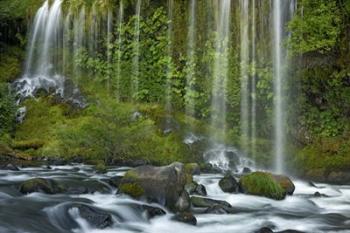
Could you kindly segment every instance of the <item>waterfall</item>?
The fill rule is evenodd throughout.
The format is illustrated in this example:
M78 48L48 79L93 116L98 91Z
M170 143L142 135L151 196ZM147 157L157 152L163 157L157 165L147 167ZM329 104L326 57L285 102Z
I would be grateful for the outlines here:
M83 47L84 43L85 34L86 14L85 7L83 6L79 13L74 20L73 31L74 35L73 46L73 58L75 58L79 53ZM73 71L74 77L77 83L81 81L80 79L81 77L81 73L80 66L79 68L75 62L74 63Z
M285 28L287 22L292 16L295 4L293 0L284 1L280 0L275 0L273 3L273 45L273 73L274 95L274 142L275 164L275 171L282 174L286 170L284 165L285 155L285 139L286 128L285 126L286 122L284 111L285 113L285 99L287 94L284 89L286 82L286 69L288 60L286 54L283 44L283 39L286 37Z
M111 70L111 66L112 60L111 62L112 56L112 52L111 47L113 32L112 33L113 25L113 14L111 10L108 10L107 21L107 37L106 44L107 62L107 66L108 64L107 71L107 88L108 92L110 91L111 87L110 88Z
M186 104L186 114L192 116L194 116L195 112L194 100L193 93L192 93L195 80L194 78L195 68L195 39L196 17L196 0L191 0L189 4L189 21L188 25L187 48L187 59L186 82L186 94L185 98Z
M169 59L168 64L166 76L166 102L165 106L167 113L171 113L171 107L172 109L171 103L171 99L172 99L171 95L172 83L172 77L173 73L172 70L173 68L171 64L172 62L172 56L173 50L172 46L173 38L173 16L174 0L168 0L168 13L169 23L167 33L168 44L168 48L167 50Z
M220 129L225 136L226 130L226 99L227 83L228 75L229 55L230 29L229 31L230 25L231 0L222 0L219 4L219 21L217 27L217 34L215 48L215 58L213 70L212 97L212 102L211 107L212 111L211 116L211 126L215 131ZM218 135L214 132L212 135L214 142L217 140Z
M136 19L135 22L135 31L134 46L133 51L134 49L133 64L133 77L132 88L133 98L137 97L137 95L139 87L139 69L140 49L140 24L141 0L137 0L135 12Z
M45 2L42 7L38 10L34 20L34 28L32 32L28 50L25 68L23 76L16 83L16 87L21 96L33 96L38 89L43 88L47 90L54 88L56 92L62 95L63 93L63 89L64 77L60 75L60 71L56 65L61 58L59 58L60 54L54 51L58 51L61 46L59 42L62 21L61 8L62 0L55 0L50 7L48 1Z
M253 158L257 157L256 156L256 136L257 138L256 129L256 121L257 113L256 115L257 108L256 97L257 99L256 92L256 22L256 1L252 0L251 13L252 22L251 25L251 59L252 67L251 90L251 135L251 153Z
M247 140L249 135L249 94L250 96L249 89L249 76L248 72L249 58L249 0L240 0L240 33L241 37L240 39L241 43L240 48L240 53L241 65L240 69L241 75L241 130L241 143L244 148L247 144Z
M118 24L119 22L118 31L118 46L117 65L117 81L116 86L117 92L116 94L117 100L121 100L118 98L122 97L120 95L121 88L120 86L121 78L121 60L122 36L122 30L124 18L124 10L123 1L120 1L119 10L119 15Z

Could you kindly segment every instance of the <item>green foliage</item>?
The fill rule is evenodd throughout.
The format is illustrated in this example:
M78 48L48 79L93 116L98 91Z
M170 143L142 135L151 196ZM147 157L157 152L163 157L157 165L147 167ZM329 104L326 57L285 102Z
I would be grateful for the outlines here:
M19 75L21 71L20 69L21 67L21 62L23 51L18 48L14 47L6 47L2 52L0 55L0 82L9 82L15 80Z
M3 0L1 1L0 2L0 19L4 20L5 19L19 19L17 18L24 19L28 17L26 16L31 16L35 14L36 10L40 7L44 0Z
M2 134L13 132L15 126L16 118L16 114L17 108L15 102L14 95L10 92L9 85L5 83L0 83L0 136L4 135Z
M327 1L321 0L303 0L298 2L298 13L289 24L289 28L292 32L289 42L289 46L294 53L299 54L310 52L316 52L325 53L331 50L336 44L339 39L341 28L340 26L341 20L340 12L336 0L331 0Z
M284 199L284 198L286 194L283 188L275 181L270 173L260 172L255 172L248 175L243 176L240 180L240 183L246 193L254 195L263 196L274 199L279 200Z
M144 189L139 185L135 183L125 183L120 185L119 188L121 192L129 195L134 198L140 198L144 193Z

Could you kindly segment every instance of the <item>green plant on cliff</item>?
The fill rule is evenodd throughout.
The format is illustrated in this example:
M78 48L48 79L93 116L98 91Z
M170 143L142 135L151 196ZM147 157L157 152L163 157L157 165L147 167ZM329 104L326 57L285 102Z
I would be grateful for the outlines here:
M14 129L15 125L16 117L16 112L17 108L16 106L14 97L12 93L10 92L9 85L5 83L0 83L0 136L6 133L12 133Z
M292 32L289 42L289 46L294 53L300 54L308 52L316 52L325 53L333 49L336 44L339 40L339 36L341 31L341 18L339 9L336 0L330 0L326 1L320 0L303 0L298 2L298 11L296 15L289 24L289 28Z

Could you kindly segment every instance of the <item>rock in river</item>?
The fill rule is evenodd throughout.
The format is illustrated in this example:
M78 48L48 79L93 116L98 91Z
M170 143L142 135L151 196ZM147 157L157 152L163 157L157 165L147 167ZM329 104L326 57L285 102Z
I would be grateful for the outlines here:
M186 182L186 174L183 163L174 163L168 166L158 167L148 165L135 168L128 171L123 178L119 187L121 192L129 195L135 198L139 198L143 197L150 201L158 203L167 207L172 210L176 210L176 204L183 193Z

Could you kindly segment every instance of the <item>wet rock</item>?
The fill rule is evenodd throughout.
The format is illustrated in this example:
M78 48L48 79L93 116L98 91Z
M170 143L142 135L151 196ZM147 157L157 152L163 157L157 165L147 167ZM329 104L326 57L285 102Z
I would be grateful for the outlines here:
M184 212L180 213L177 213L173 218L173 220L180 222L187 223L185 224L195 225L197 224L197 220L193 214L189 212Z
M222 170L216 167L209 163L203 163L205 164L201 164L200 169L201 167L201 172L213 174L214 173L221 173L222 171Z
M205 186L197 183L196 182L193 182L186 184L185 187L186 192L191 195L195 195L206 196L207 194L207 192Z
M213 207L219 205L225 207L231 208L232 207L229 203L225 201L217 200L206 198L194 196L191 197L191 202L193 207L206 208Z
M209 207L205 210L205 213L210 214L229 214L234 213L234 212L233 208L221 205L222 204L217 204L219 205L216 205Z
M176 210L181 212L189 210L190 206L191 206L190 199L190 198L187 192L185 191L184 190L178 199L175 205Z
M286 190L275 180L272 174L265 172L254 172L247 175L242 176L239 182L240 190L242 192L247 194L261 196L277 200L281 200L285 198L286 194Z
M329 196L321 193L317 191L318 192L315 192L313 196L318 198L321 197L329 197Z
M273 233L273 232L270 228L266 227L264 227L256 231L254 232L256 233Z
M227 158L229 162L229 166L232 170L236 170L237 169L237 165L241 164L240 163L240 160L238 155L233 151L225 151L225 155Z
M246 167L244 167L242 171L242 174L248 174L252 172L252 170L250 168Z
M178 200L183 193L186 182L186 175L184 165L180 163L174 163L168 166L159 167L151 166L142 166L129 170L125 175L121 181L120 188L121 192L132 196L136 198L145 197L147 200L155 202L165 206L172 210L176 210L176 204Z
M92 180L94 179L88 180L81 180L79 179L75 180L69 179L71 180L60 181L61 185L66 188L65 189L67 194L78 194L97 193L95 192L102 193L109 193L111 190L109 186L104 183L99 181L100 180Z
M20 169L15 165L10 163L2 167L0 168L4 170L16 171L20 171Z
M228 174L219 181L219 185L223 192L230 193L238 193L239 191L239 185L235 178L232 175Z
M288 195L292 195L293 194L295 190L295 186L292 181L291 181L289 177L281 175L273 175L274 180L278 183L279 183L281 187L285 190Z
M106 163L106 164L116 166L136 167L148 165L150 164L150 162L146 160L140 159L131 160L127 159L116 159L112 158L114 159L109 159Z
M142 207L146 213L147 214L147 218L150 219L155 217L160 216L166 215L166 212L162 209L161 208L147 205L142 205Z
M33 178L35 179L31 179L24 182L20 185L19 190L21 193L26 194L36 192L40 192L48 194L51 194L62 193L65 189L61 186L55 181L50 179L38 178Z
M286 230L277 232L275 233L306 233L306 232L295 230Z
M118 188L120 184L123 177L121 176L116 176L112 177L108 179L102 179L101 181L105 182L111 186L117 188Z
M112 226L113 224L112 216L108 213L99 209L87 205L81 204L74 204L73 207L79 210L79 215L88 222L91 226L95 228L102 229Z
M198 184L193 194L202 196L206 196L207 194L207 192L205 186L201 184Z

